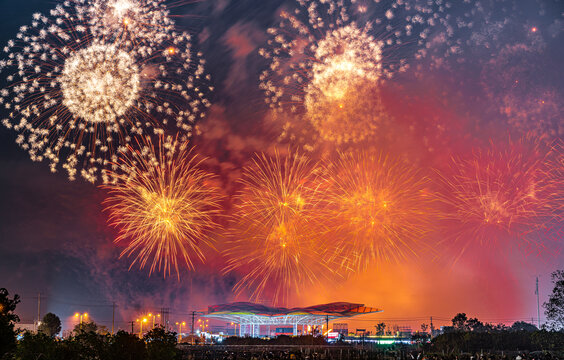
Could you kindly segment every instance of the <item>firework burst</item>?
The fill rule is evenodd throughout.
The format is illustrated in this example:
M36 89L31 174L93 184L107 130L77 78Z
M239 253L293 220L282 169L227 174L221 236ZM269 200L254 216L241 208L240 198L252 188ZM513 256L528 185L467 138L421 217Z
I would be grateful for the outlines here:
M78 13L86 19L95 36L115 39L120 38L124 41L157 45L170 36L169 34L176 32L175 22L171 18L169 11L166 6L164 0L72 0Z
M192 51L189 34L173 32L171 27L148 27L143 34L148 40L142 41L123 36L101 36L97 20L88 12L91 3L81 1L63 3L50 12L50 16L35 13L31 26L22 26L15 40L10 40L4 50L8 58L0 62L0 69L6 72L8 85L0 91L0 101L9 115L1 121L5 126L18 132L17 142L36 161L48 160L52 171L56 171L60 162L72 180L78 173L90 182L96 181L103 169L116 162L119 153L125 151L131 140L146 133L162 134L169 124L175 124L185 139L190 136L194 122L203 116L204 109L209 106L204 93L196 84L205 77L202 60ZM165 17L167 11L161 10L160 16ZM159 11L155 8L151 8L151 14Z
M433 211L433 203L428 190L428 178L424 176L411 164L379 154L361 152L341 154L338 160L327 165L325 169L325 204L322 208L324 222L329 228L328 236L332 239L335 260L346 269L353 271L361 271L379 261L395 261L403 259L409 255L415 255L430 228L430 221Z
M313 230L319 225L315 223L315 210L318 199L315 183L315 165L306 158L295 153L284 157L278 153L272 158L262 155L255 158L252 164L244 169L242 181L243 189L239 195L234 214L234 225L233 240L227 252L229 259L226 271L241 271L246 273L234 288L239 294L245 289L251 290L251 298L258 299L266 293L270 293L275 304L287 299L290 293L299 291L304 285L313 284L319 279L321 273L330 271L323 263L320 256L323 246Z
M134 257L130 268L137 264L141 269L150 263L150 273L161 270L166 278L173 270L180 276L179 262L184 262L188 268L194 269L194 260L204 261L203 247L212 247L212 240L209 235L218 226L214 221L214 217L218 214L220 201L219 190L211 184L214 178L212 174L200 169L201 162L186 143L168 139L155 147L150 144L139 150L130 149L129 155L121 159L118 172L110 174L119 181L102 187L109 191L110 196L105 203L111 225L120 230L115 242L127 242L126 248L122 251L121 256Z
M559 203L558 181L548 167L549 161L548 152L544 150L535 142L523 139L516 142L509 142L505 148L492 143L487 151L477 150L471 158L453 158L450 170L441 175L443 190L438 196L445 207L442 218L447 222L449 233L454 227L454 240L462 244L461 254L472 244L493 248L497 245L515 244L528 253L541 251L545 246L539 234L539 230L555 219L555 211Z
M423 47L428 31L427 26L433 23L434 15L427 7L400 1L383 4L360 5L355 2L324 0L299 0L300 8L296 10L294 15L283 12L280 26L268 30L271 37L266 48L260 50L260 54L270 62L270 67L261 74L260 85L266 96L266 101L274 111L292 111L301 120L310 122L320 138L337 144L359 142L374 135L385 122L387 117L381 100L380 89L383 82L408 68L407 56L399 50L415 44ZM360 14L356 22L352 20L347 11L355 9ZM423 56L423 51L414 50L412 56ZM361 20L365 17L370 18L371 22ZM368 12L376 15L367 16Z

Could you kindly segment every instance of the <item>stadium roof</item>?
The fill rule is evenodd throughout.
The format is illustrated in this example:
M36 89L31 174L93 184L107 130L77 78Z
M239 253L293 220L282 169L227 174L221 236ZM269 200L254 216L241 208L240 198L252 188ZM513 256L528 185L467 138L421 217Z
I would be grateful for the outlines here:
M245 302L235 302L235 303L215 305L209 306L207 313L203 316L207 317L223 319L241 324L320 324L328 320L331 321L340 318L346 318L362 314L373 313L383 311L376 308L366 307L362 304L339 302L318 305L300 308L271 307L260 304Z

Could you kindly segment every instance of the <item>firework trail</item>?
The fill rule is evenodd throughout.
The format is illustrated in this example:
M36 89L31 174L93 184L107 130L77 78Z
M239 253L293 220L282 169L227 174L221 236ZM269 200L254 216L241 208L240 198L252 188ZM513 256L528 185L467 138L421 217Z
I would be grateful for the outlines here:
M251 298L258 299L263 295L272 296L271 300L276 303L282 302L287 299L290 293L299 291L305 285L316 283L323 273L332 271L323 263L322 253L324 246L316 235L315 229L320 225L316 223L316 205L319 200L316 187L316 165L296 152L285 157L277 152L273 158L262 155L256 156L251 165L244 168L241 183L244 189L238 194L234 212L233 239L226 253L229 258L226 272L239 271L246 274L235 286L236 293L240 293L247 289L251 291Z
M218 227L213 218L219 213L220 200L219 189L213 186L214 175L200 169L201 162L187 143L169 138L163 141L162 137L158 147L153 146L150 141L140 150L131 149L127 156L120 157L119 171L110 175L118 179L115 183L104 185L110 196L105 202L110 224L119 230L119 235L114 242L126 242L126 248L122 251L121 256L134 257L130 268L137 264L141 269L150 263L150 274L157 270L167 277L173 269L180 278L179 262L184 262L189 269L194 269L194 260L205 261L203 247L212 247L211 232Z
M352 152L340 154L338 161L329 163L325 166L324 205L321 212L325 223L329 229L327 235L331 238L335 260L345 269L351 271L361 271L380 261L398 261L415 254L424 247L423 242L430 229L431 219L434 212L432 199L427 188L429 180L410 164L379 153Z
M271 37L266 48L260 50L260 54L270 62L269 68L260 75L260 87L265 93L266 101L272 109L283 113L289 111L297 115L299 119L310 123L320 139L338 144L358 142L373 136L387 120L386 112L381 101L380 90L382 83L407 69L409 56L421 57L430 25L435 23L436 14L421 2L410 3L401 1L362 4L356 2L324 0L298 0L300 7L292 14L282 12L280 26L267 30ZM357 11L355 18L349 16L349 11ZM283 126L285 131L294 125L287 123ZM405 54L405 49L414 48L410 55Z
M494 248L499 245L514 244L526 253L543 251L547 246L539 236L539 231L562 215L555 212L561 203L558 188L561 184L549 166L549 153L540 146L538 141L522 139L502 146L492 143L487 150L477 150L472 157L453 158L449 171L441 174L442 190L439 194L439 199L444 205L443 219L446 223L445 231L455 234L446 240L454 240L456 245L461 248L460 255L469 247L475 245Z
M48 160L53 172L61 162L71 181L78 173L88 181L95 182L103 169L117 162L118 153L124 152L133 138L152 133L161 134L171 125L176 125L186 139L190 137L193 123L203 116L203 110L210 105L205 96L207 89L200 89L197 84L206 77L200 57L192 51L189 34L172 31L172 21L168 21L166 26L145 27L143 31L136 32L137 37L102 34L101 21L93 15L101 2L64 2L51 11L49 16L34 14L31 26L22 26L15 40L10 40L4 50L7 59L0 61L0 68L7 74L7 86L0 91L0 101L9 115L1 121L5 126L18 132L17 143L28 152L34 161ZM166 17L166 9L157 7L143 8L141 3L135 2L135 9L162 18ZM129 3L122 0L115 3ZM147 38L139 38L140 33Z

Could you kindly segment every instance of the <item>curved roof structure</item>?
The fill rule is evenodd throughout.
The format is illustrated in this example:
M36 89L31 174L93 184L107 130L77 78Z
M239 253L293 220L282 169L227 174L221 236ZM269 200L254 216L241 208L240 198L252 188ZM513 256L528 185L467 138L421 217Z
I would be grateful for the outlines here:
M370 313L381 312L382 310L370 307L365 307L364 304L359 304L344 302L338 302L307 307L299 308L270 307L265 305L247 302L237 302L227 304L213 305L208 307L208 311L202 316L207 317L220 319L241 325L241 328L252 326L253 330L248 331L255 336L260 325L294 325L294 334L297 334L297 325L321 325L328 321Z
M241 316L248 315L270 317L286 316L293 315L297 316L302 315L312 315L332 318L349 317L361 314L379 312L383 311L378 309L364 306L364 304L359 304L344 302L339 302L324 304L301 308L270 307L265 305L247 302L237 302L233 303L216 305L209 306L206 316L211 317L221 317L221 315L237 315Z

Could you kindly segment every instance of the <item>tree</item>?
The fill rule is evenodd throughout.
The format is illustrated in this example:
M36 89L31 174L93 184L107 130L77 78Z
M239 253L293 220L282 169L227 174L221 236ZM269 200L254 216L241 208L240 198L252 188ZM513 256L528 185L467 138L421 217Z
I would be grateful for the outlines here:
M128 333L122 330L120 330L112 337L110 345L110 356L112 360L141 360L146 358L146 350L144 341L136 335Z
M0 288L0 358L5 354L14 350L16 345L16 332L14 329L15 323L19 322L19 317L14 312L17 305L20 301L19 295L16 295L10 300L8 291L4 288Z
M511 327L510 329L513 331L524 331L531 332L536 331L538 330L536 326L532 324L522 321L516 321Z
M147 354L149 359L154 360L172 360L176 358L178 354L176 347L177 343L177 337L175 332L170 332L161 327L156 327L145 333L144 340L147 344Z
M64 343L69 354L74 354L67 359L97 360L104 360L109 358L110 346L110 336L104 335L100 335L93 331L92 323L82 323L86 326L81 330L79 329L75 336L65 340ZM84 329L88 329L88 331L84 331Z
M425 323L422 323L420 327L422 332L425 333L427 333L427 331L429 327L429 325Z
M52 337L43 332L39 332L36 334L26 331L23 335L22 339L18 342L15 352L15 359L33 359L54 360L59 359L57 352L57 343Z
M97 332L98 327L96 323L92 322L83 322L76 325L75 324L74 330L73 330L75 334L88 333L92 332L93 333Z
M468 329L467 323L468 319L465 313L458 313L452 320L453 327L457 330L462 331L467 331Z
M50 337L53 337L58 334L61 330L61 322L58 316L52 313L47 313L43 318L38 328L38 331Z
M553 329L560 329L564 328L564 270L557 270L551 274L552 281L554 285L554 288L551 295L549 296L549 300L543 304L548 322L548 326Z
M486 330L486 328L482 322L481 322L476 318L471 318L467 320L465 325L467 329L468 329L471 331L478 332L482 332Z
M386 326L386 324L382 322L383 323L380 323L375 326L376 328L376 335L384 335Z

